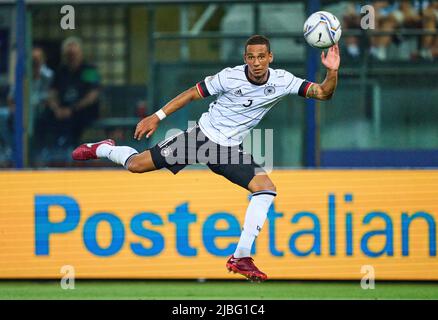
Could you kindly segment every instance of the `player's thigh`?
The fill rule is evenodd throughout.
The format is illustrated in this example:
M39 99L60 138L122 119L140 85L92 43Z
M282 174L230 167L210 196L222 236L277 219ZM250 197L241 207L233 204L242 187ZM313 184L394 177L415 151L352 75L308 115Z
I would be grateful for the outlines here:
M135 155L130 158L128 165L128 170L135 173L140 173L152 171L156 169L155 165L152 159L151 151L150 150L146 150L143 152Z
M240 186L248 190L248 186L254 175L254 171L250 167L236 164L208 164L208 166L213 172L226 178L231 182Z
M259 166L253 162L250 164L224 164L208 165L211 170L217 174L221 175L230 181L252 192L255 192L263 190L271 190L275 191L275 187L272 182L269 178L264 170Z

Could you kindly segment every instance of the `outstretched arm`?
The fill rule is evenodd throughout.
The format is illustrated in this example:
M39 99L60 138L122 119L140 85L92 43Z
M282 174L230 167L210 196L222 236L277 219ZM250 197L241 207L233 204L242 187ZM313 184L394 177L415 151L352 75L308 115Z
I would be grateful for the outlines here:
M161 110L168 116L173 113L182 108L190 102L194 100L197 100L202 98L198 92L196 85L178 95L164 106ZM136 129L134 135L134 139L140 140L145 134L147 139L155 132L158 127L160 119L155 113L149 116L148 116L143 119L137 124Z
M313 98L320 100L327 100L331 98L336 88L338 76L338 70L340 65L340 61L339 48L337 44L331 47L330 47L326 55L324 54L324 50L321 54L321 60L323 64L327 69L326 79L320 84L312 83L307 92L306 97Z

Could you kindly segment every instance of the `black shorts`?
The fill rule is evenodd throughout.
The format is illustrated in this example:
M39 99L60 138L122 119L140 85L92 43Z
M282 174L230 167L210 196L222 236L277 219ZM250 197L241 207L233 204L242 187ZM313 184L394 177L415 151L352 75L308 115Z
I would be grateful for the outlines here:
M176 174L181 170L188 165L198 163L205 164L215 173L223 176L232 182L247 189L250 182L256 174L265 172L262 167L255 162L251 154L244 152L242 144L237 146L228 147L217 144L207 138L197 124L196 126L162 141L150 149L154 164L157 169L165 168L169 169L172 173Z

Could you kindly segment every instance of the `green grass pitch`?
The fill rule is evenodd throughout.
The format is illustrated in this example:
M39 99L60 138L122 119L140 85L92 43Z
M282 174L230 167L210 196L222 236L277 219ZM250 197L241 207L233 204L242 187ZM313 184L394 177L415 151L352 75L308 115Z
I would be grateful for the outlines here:
M353 299L357 300L392 299L438 299L438 282L376 282L374 289L363 290L359 281L349 282L321 281L268 281L264 283L251 283L247 281L207 281L203 282L191 281L125 281L121 280L115 281L101 281L77 280L73 290L63 290L58 281L0 281L0 299L110 299L131 299L135 300L142 299L152 300L209 299L225 300L232 299L241 299L245 300L264 299L282 300L287 299L303 299L308 300L319 299Z

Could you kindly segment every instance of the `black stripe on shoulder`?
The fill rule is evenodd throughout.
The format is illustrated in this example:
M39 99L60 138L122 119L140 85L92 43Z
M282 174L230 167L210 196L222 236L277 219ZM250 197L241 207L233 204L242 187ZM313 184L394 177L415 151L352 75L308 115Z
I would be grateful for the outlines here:
M304 97L306 97L307 91L310 86L312 83L308 81L305 80L301 85L298 91L298 95Z
M209 96L211 96L211 95L208 90L206 86L204 79L203 81L202 81L197 84L199 92L200 92L201 96L205 98Z

